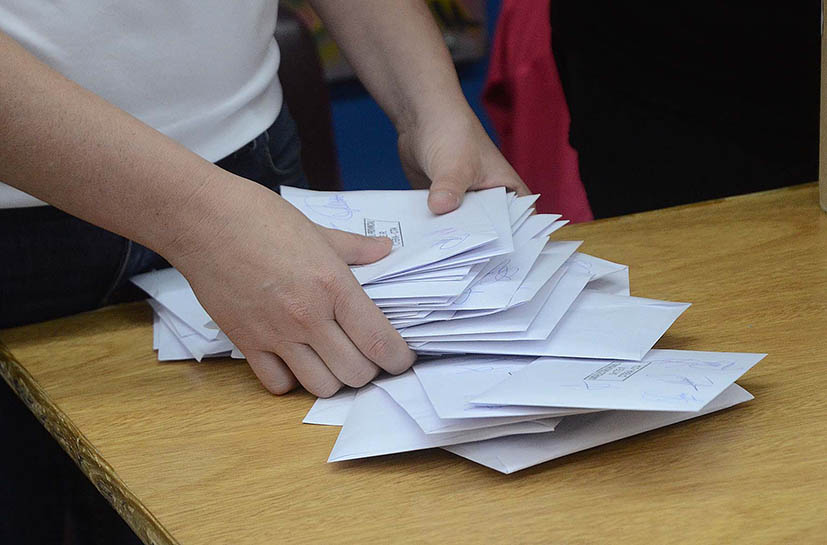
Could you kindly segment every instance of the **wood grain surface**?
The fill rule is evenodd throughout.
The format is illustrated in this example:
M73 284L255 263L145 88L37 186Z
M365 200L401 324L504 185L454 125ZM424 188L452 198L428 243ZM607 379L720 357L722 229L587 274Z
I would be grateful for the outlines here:
M110 308L66 319L0 332L7 350L0 352L2 374L147 543L209 544L442 542L450 543L824 543L827 523L827 217L819 208L816 184L566 227L554 238L586 240L581 250L631 266L632 294L694 303L657 345L663 348L764 352L770 355L738 382L757 397L741 406L580 453L507 476L436 449L339 464L324 463L339 430L299 423L314 399L302 391L279 398L265 392L244 363L223 360L206 363L157 363L152 349L150 309L143 303Z

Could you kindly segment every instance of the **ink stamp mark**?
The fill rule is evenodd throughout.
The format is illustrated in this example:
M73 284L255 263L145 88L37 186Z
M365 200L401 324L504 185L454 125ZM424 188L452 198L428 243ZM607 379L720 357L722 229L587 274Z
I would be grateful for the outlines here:
M373 237L378 237L383 236L391 239L394 248L403 247L404 245L400 221L378 220L364 218L364 231L366 236Z
M613 362L596 370L583 379L586 381L624 381L649 365L651 362Z

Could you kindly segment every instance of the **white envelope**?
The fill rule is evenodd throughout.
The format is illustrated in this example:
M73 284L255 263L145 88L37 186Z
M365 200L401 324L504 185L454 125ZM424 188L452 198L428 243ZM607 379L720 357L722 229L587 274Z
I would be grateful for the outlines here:
M409 275L450 270L462 267L466 267L470 269L471 266L481 263L486 263L490 260L487 258L481 258L457 264L445 263L439 262L409 269L400 273L391 275L383 276L379 279L370 283L374 283L384 281L392 281L396 279L403 279Z
M469 193L458 210L439 216L432 214L427 207L427 190L413 191L372 191L320 192L282 186L280 195L316 223L328 227L369 236L388 236L393 242L394 248L390 255L375 263L352 268L353 274L362 284L461 254L497 239L498 234L483 205L483 201L490 199L501 203L506 200L502 188Z
M616 263L581 252L575 252L570 258L568 262L571 266L580 268L592 275L593 281L619 271L628 270L628 266Z
M524 220L529 216L526 215L531 213L531 209L539 197L541 195L537 194L538 195L520 196L510 202L508 210L512 227L515 230L520 227L515 227L519 221Z
M212 321L210 317L197 299L188 282L180 272L172 267L141 274L130 278L130 281L147 293L150 297L160 303L202 336L208 339L215 339L219 333L218 328L208 326Z
M630 296L629 268L628 266L616 263L579 252L575 252L568 262L571 266L578 267L592 275L588 288L605 293Z
M318 398L305 417L302 422L306 424L310 424L334 426L343 426L355 398L357 390L352 388L345 387L329 398Z
M478 277L484 266L480 264L472 266L472 273L459 280L437 280L425 282L419 281L405 281L401 279L391 283L375 283L363 286L364 291L370 298L389 299L400 298L407 299L411 297L456 297L469 287Z
M557 358L541 358L473 399L471 403L629 410L670 411L699 411L767 354L757 354L652 349L640 362L600 360L580 360Z
M416 349L423 353L462 353L497 354L638 360L642 359L673 322L689 307L689 303L678 303L606 294L585 289L554 329L548 339L539 341L464 341L430 342Z
M509 302L509 307L525 303L532 300L549 279L575 252L583 241L554 241L547 242L535 264Z
M405 319L390 319L391 324L398 329L401 329L439 321L450 320L455 313L455 311L429 311L426 317Z
M438 279L461 279L465 277L471 272L472 266L470 265L461 266L422 272L413 272L376 281L370 284L401 282L420 281Z
M598 413L566 417L552 434L538 434L501 438L444 447L448 451L506 474L521 470L551 460L621 439L727 408L752 399L752 395L734 383L701 412L606 411Z
M160 331L161 325L160 318L156 312L152 312L153 322L153 349L158 351L159 345L159 341Z
M587 284L586 288L592 290L610 294L628 296L630 295L629 269L626 266L624 269L611 273L605 275L599 278L592 280Z
M555 276L560 275L549 295L542 303L543 296L538 295L529 303L509 309L501 313L471 319L452 321L441 324L442 334L431 336L408 336L409 329L402 332L404 338L414 341L509 341L542 340L548 338L552 331L585 287L590 277L586 272L564 266ZM502 315L514 314L520 315L523 309L531 308L536 301L541 304L539 311L524 330L508 330L500 327ZM455 333L468 322L478 327L478 332Z
M432 434L425 434L413 419L383 390L377 386L370 384L360 389L329 457L328 462L334 462L450 445L470 441L476 441L509 435L525 433L538 433L543 425L537 422L521 422L500 426L456 432ZM546 431L553 432L553 426L548 426Z
M469 313L474 311L457 311L455 315L444 321L427 323L404 329L399 333L410 342L437 340L450 340L454 337L485 333L489 333L493 330L505 332L514 332L525 331L536 319L565 272L562 268L554 274L536 296L529 302L521 305L501 310L486 311L478 316L462 317L455 316L461 313Z
M204 357L225 355L231 351L233 347L232 343L223 335L219 335L217 339L207 339L199 334L155 300L149 299L147 301L161 321L172 331L177 341L184 345L193 358L200 362Z
M468 401L516 373L531 363L535 358L471 356L461 356L436 359L415 364L413 370L420 382L433 409L441 419L463 419L496 418L531 415L535 417L558 417L592 411L538 407L498 406L494 405L474 405Z
M173 330L159 319L157 330L158 339L157 343L158 347L158 361L162 362L169 361L177 361L193 359L193 356L181 342L177 338Z
M539 235L544 231L548 230L561 216L556 214L535 214L529 216L521 226L514 233L513 237L515 246L519 247L532 238L540 238Z
M548 227L534 237L534 238L547 237L569 223L569 220L560 220L554 222Z
M546 242L538 239L529 241L522 247L507 255L495 257L481 272L478 278L471 284L444 309L448 310L489 309L501 309L507 307L514 294L518 290L537 261Z
M430 402L419 380L411 369L397 376L387 376L374 380L373 384L383 389L417 424L425 434L439 434L494 427L519 422L538 420L542 416L530 415L518 415L506 417L489 417L454 419L444 419L438 416ZM546 431L548 426L552 427L558 423L547 418L537 424L538 432Z
M516 221L512 223L512 230L516 231L520 229L534 213L533 207L525 211Z

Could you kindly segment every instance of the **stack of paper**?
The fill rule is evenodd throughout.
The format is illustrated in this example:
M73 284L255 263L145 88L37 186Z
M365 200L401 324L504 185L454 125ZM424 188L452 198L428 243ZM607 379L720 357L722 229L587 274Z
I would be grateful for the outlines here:
M345 390L328 399L318 399L305 419L304 423L343 426L328 461L334 462L435 447L439 447L506 474L562 456L715 411L752 399L751 395L733 382L765 355L664 350L651 350L641 362L552 358L527 358L476 356L445 357L416 363L411 370L397 377L384 377L357 391Z
M353 276L420 357L414 369L398 377L382 377L358 392L346 391L315 405L306 422L345 425L330 457L334 461L438 446L506 472L548 459L536 455L508 461L514 442L540 444L542 452L569 452L671 423L749 399L750 395L730 383L758 360L751 355L679 353L674 362L697 361L694 368L666 373L659 362L663 352L649 350L689 305L630 296L628 267L578 252L579 242L550 242L547 236L565 224L558 215L533 214L535 196L519 197L500 188L469 193L459 210L437 217L427 210L427 191L319 192L283 187L282 196L318 225L366 235L390 237L394 248L390 255L374 264L352 267ZM132 280L149 294L155 314L155 346L160 361L226 356L243 357L201 307L184 277L172 268L137 276ZM565 428L568 446L548 448L547 441L559 442ZM709 385L695 371L709 371ZM520 446L522 455L533 450Z
M325 193L284 187L281 195L319 225L371 236L390 236L395 248L389 256L376 263L351 268L366 292L415 350L423 354L469 353L598 358L640 359L689 305L629 296L628 267L576 252L580 242L549 242L548 235L566 223L557 215L531 214L536 196L518 197L498 188L468 194L460 209L438 217L427 211L427 191L373 191ZM156 341L160 361L225 355L234 349L227 338L220 333L196 299L185 279L173 269L139 275L132 280L150 295L157 314Z

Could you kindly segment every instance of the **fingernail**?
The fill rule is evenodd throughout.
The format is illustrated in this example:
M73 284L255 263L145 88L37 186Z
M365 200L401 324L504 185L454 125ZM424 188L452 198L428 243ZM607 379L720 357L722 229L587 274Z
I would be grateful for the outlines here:
M450 191L444 190L438 190L432 193L431 198L435 201L439 201L444 204L450 206L455 207L459 205L459 200L457 195Z

